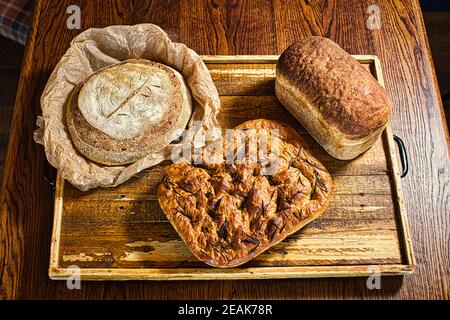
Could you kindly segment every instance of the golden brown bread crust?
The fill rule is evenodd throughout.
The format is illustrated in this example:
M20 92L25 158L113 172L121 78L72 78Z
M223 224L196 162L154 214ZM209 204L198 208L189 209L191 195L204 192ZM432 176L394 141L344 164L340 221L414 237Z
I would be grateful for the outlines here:
M252 163L244 160L230 164L224 162L213 164L192 165L185 162L180 162L167 167L165 176L158 189L158 201L168 219L196 257L208 264L217 267L233 267L245 263L293 233L323 213L329 204L332 188L331 177L322 164L308 152L296 132L291 128L278 122L266 120L252 120L235 127L242 130L253 129L278 129L280 137L276 170L273 175L263 175L260 163ZM275 140L271 138L270 143Z
M330 125L335 127L348 138L355 139L364 138L378 131L385 126L389 119L391 112L391 104L385 90L367 70L357 61L331 40L320 37L312 37L296 43L287 48L280 57L277 66L277 77L283 78L299 92L301 93L305 100L317 107L324 120Z
M173 70L161 64L150 61L138 59L124 61L113 66L124 64L146 64L166 71L170 79L173 90L171 101L165 116L160 122L150 127L144 132L134 138L122 139L116 139L90 125L86 120L78 107L78 96L82 87L84 82L76 86L69 97L66 107L66 122L73 142L78 151L91 160L106 165L121 165L134 162L142 158L147 155L157 151L169 143L175 138L170 135L175 129L184 128L189 120L191 114L190 97L190 93L186 92L189 102L189 106L186 105L186 97L183 96L180 81L175 74ZM100 73L104 68L92 74L91 77Z

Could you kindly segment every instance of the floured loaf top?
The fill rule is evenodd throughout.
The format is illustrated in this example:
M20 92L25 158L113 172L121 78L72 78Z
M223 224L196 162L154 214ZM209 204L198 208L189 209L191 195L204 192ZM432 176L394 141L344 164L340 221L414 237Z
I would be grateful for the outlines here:
M74 89L69 99L66 113L68 127L74 144L79 151L88 158L101 164L114 165L119 165L133 162L147 155L160 150L180 135L186 126L192 112L191 96L182 76L175 70L165 65L146 60L133 59L99 70Z
M121 140L134 138L147 129L161 121L163 117L167 114L172 94L175 89L168 74L167 70L152 64L136 63L127 63L117 65L106 69L102 72L94 75L83 85L78 97L78 106L86 121L93 127L105 133L112 138Z

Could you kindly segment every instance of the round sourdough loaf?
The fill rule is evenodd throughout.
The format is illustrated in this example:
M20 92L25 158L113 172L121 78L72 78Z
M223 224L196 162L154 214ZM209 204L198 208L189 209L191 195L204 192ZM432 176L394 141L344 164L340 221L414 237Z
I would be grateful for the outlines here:
M106 165L121 165L131 163L161 149L181 135L182 131L186 126L191 115L192 109L191 95L181 75L175 70L165 65L143 59L133 59L124 61L97 71L81 84L75 87L68 100L66 112L67 125L73 142L78 151L91 160Z
M328 39L320 37L312 37L295 43L285 50L280 57L277 64L275 89L277 98L299 121L324 148L333 157L346 160L355 158L372 146L386 126L390 118L392 108L391 103L384 89L372 75L357 61L335 43Z

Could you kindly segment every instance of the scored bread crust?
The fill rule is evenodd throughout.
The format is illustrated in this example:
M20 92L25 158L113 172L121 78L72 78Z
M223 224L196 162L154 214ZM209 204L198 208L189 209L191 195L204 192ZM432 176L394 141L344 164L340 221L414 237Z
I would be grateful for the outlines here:
M158 189L158 201L166 216L192 253L200 260L214 267L235 267L250 260L297 231L323 213L329 204L332 190L332 180L330 175L320 162L311 155L297 133L287 125L274 121L259 119L245 122L235 128L248 133L253 129L277 129L279 133L278 152L276 170L270 175L265 175L260 163L254 163L244 160L229 164L224 161L219 163L211 164L192 165L186 162L180 162L166 167L166 173ZM270 136L269 145L277 139Z
M151 61L139 59L131 59L97 71L86 80L74 88L69 97L66 106L66 122L73 142L78 151L91 160L106 165L122 165L134 162L148 155L158 151L167 145L181 134L181 130L185 128L191 116L192 108L191 95L186 85L182 76L175 70L167 66ZM78 105L80 92L86 82L95 75L100 75L106 69L123 64L141 64L162 70L166 73L170 80L170 86L172 89L172 94L166 111L161 120L157 123L148 127L136 136L131 138L120 139L114 138L91 125L86 120Z
M372 75L357 61L331 40L320 37L312 37L293 44L283 52L277 64L275 90L277 98L301 123L329 154L339 159L352 159L368 149L377 139L386 126L390 118L392 108L391 103L384 89Z

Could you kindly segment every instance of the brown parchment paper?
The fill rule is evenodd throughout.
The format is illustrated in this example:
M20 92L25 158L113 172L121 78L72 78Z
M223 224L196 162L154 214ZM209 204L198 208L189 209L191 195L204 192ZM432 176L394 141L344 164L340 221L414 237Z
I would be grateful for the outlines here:
M69 48L56 66L48 81L41 98L42 116L37 119L38 128L34 133L35 141L44 146L47 159L51 165L58 169L62 177L82 191L97 187L112 187L124 182L137 173L170 158L174 148L181 148L193 143L195 137L203 131L216 130L219 126L216 118L220 107L218 92L205 65L197 53L180 43L173 43L161 28L152 24L140 24L132 26L111 26L104 28L94 28L86 30L73 39ZM183 141L177 144L173 143L161 150L127 166L104 166L91 161L77 151L71 141L65 121L64 112L66 100L72 89L98 69L132 58L140 58L156 61L167 65L179 71L183 76L193 96L193 113L189 122ZM195 139L206 144L209 140L215 140L214 135L209 135L207 139Z

